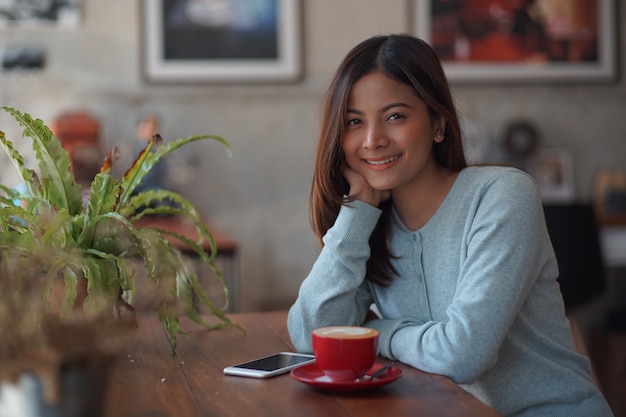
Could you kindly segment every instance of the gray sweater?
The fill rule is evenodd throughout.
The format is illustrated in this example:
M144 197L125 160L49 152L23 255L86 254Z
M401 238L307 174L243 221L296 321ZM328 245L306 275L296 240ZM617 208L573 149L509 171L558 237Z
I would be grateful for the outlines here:
M471 167L463 170L440 207L427 224L417 231L408 230L394 213L391 229L390 242L398 275L390 286L382 287L364 280L370 250L368 240L380 216L379 209L357 201L342 207L334 225L324 236L324 246L308 277L302 283L298 297L289 312L288 327L294 345L300 351L311 352L311 331L318 327L337 324L364 325L381 331L380 354L428 372L445 375L487 404L506 416L605 417L613 414L592 380L589 360L576 352L557 281L557 263L545 225L541 201L534 181L526 174L513 168L493 167ZM383 318L364 323L372 303Z

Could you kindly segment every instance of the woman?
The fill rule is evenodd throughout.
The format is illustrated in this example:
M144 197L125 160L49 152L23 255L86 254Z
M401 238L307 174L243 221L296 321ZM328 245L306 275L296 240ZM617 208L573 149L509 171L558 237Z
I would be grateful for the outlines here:
M468 167L465 161L458 118L444 72L434 52L425 42L407 35L374 36L353 48L341 64L329 88L318 148L311 196L312 224L323 248L289 313L288 329L298 351L311 352L311 330L328 325L362 325L380 330L380 354L428 372L445 375L506 416L611 416L611 411L592 380L589 360L576 352L557 281L557 265L544 220L542 206L534 181L522 171L505 167ZM379 317L370 317L373 304Z

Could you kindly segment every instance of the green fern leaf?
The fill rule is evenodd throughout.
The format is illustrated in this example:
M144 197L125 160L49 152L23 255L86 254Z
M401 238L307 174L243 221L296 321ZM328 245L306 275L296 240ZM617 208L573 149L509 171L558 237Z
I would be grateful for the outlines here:
M125 206L120 209L120 214L125 215L132 223L145 216L154 215L161 215L165 214L174 215L190 220L194 224L198 238L197 242L200 246L204 240L208 240L211 252L208 258L212 260L216 254L215 250L216 246L212 235L206 226L202 221L197 211L191 202L179 194L168 190L151 190L141 193L133 197ZM195 245L190 244L201 258L207 254L201 249L197 251ZM142 212L137 212L137 207L146 207ZM180 240L184 240L179 236L171 234ZM158 204L166 201L169 204ZM156 207L152 207L156 201Z
M201 140L216 140L224 145L229 155L232 156L232 150L228 142L220 136L212 135L195 135L180 139L156 146L156 151L153 152L153 141L150 142L134 163L129 170L125 173L122 186L124 191L120 200L122 204L128 201L131 197L136 187L142 182L144 178L151 170L154 165L161 160L164 156L186 144Z
M18 171L21 177L26 184L32 196L33 195L41 195L41 185L35 171L26 167L23 156L14 148L13 143L6 138L4 132L0 132L0 141L7 154Z
M119 257L128 256L133 256L137 253L136 248L137 237L132 224L118 213L112 212L101 214L92 218L86 223L82 233L78 240L81 247L90 248Z
M82 212L82 194L80 186L76 182L75 178L71 170L71 164L68 153L61 145L59 141L41 119L34 119L28 114L22 113L15 109L6 106L2 108L13 116L24 129L24 136L29 137L33 140L33 148L39 164L42 186L42 197L48 200L57 207L65 209L73 215Z
M120 181L112 177L108 174L99 173L94 178L90 186L89 197L86 212L90 219L99 215L114 211L117 203L117 198L120 185Z

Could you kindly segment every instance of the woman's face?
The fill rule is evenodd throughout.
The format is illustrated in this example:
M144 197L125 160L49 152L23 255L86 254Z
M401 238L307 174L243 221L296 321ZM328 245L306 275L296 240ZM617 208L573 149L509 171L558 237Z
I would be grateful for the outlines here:
M443 139L443 122L437 122L438 126L433 125L426 105L409 86L394 80L379 72L374 72L363 77L354 84L349 95L342 146L345 158L350 168L362 175L371 187L377 190L397 190L418 182L437 167L432 150L434 141ZM441 133L441 138L436 138L436 133Z

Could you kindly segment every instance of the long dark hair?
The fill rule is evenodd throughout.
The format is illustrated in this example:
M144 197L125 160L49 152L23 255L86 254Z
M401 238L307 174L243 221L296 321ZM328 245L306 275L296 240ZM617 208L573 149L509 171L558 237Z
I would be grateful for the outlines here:
M339 66L327 92L316 156L313 180L310 196L311 223L320 243L327 231L334 223L349 187L341 172L344 161L342 142L349 94L354 83L367 74L378 71L395 80L411 87L427 106L431 119L440 118L445 121L444 141L434 144L434 152L436 163L447 168L451 172L457 172L467 166L464 154L460 127L456 110L445 74L438 58L430 46L422 40L406 34L395 34L372 37L360 43L349 52ZM367 267L367 279L382 285L389 284L396 273L391 263L393 256L388 247L388 227L391 211L391 199L380 206L383 213L370 239L371 254Z

